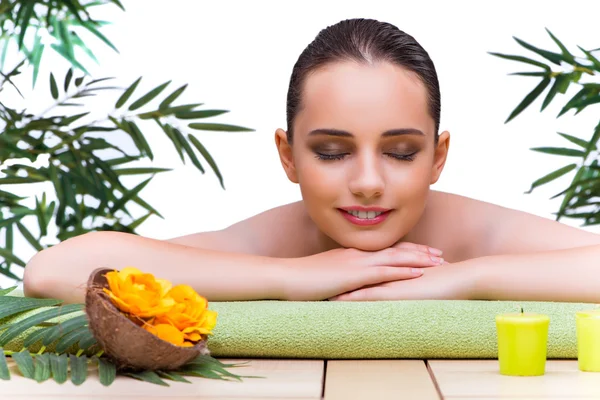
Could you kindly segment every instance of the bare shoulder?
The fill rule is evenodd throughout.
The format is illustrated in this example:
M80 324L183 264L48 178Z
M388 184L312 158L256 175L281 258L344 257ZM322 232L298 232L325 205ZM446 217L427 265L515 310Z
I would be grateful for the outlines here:
M447 248L456 260L499 254L511 254L544 251L600 244L600 235L540 216L463 196L444 192L432 191L423 218L418 227L420 236Z
M315 252L315 245L311 233L313 229L302 201L299 201L270 209L236 223L222 230L209 232L202 232L175 238L168 240L168 242L194 247L227 252L250 254L273 257L301 257Z

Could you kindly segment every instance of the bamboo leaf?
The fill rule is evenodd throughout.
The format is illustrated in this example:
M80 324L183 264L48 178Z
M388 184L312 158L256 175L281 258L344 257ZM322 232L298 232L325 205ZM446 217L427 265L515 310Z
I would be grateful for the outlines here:
M536 148L531 148L530 150L549 154L567 156L579 157L583 157L586 155L583 151L572 149L566 148L544 147L540 147Z
M9 371L6 359L4 352L2 348L0 348L0 379L5 380L10 380L10 371Z
M587 59L591 61L598 72L599 70L600 72L600 60L597 59L591 52L586 50L579 46L577 47L586 55Z
M176 149L183 163L185 164L185 159L184 157L182 145L178 137L174 132L172 127L170 125L166 124L163 125L158 119L155 119L155 121L161 128L171 141Z
M556 53L540 49L525 42L515 37L513 37L520 45L529 50L536 53L541 56L545 58L555 64L561 66L561 61L565 61L563 55Z
M505 122L506 123L513 119L518 115L525 109L543 92L550 82L550 78L544 78L523 100L513 111Z
M115 169L114 172L115 172L117 176L130 175L148 174L151 173L151 174L170 171L173 169L163 168L122 168L120 169Z
M509 55L498 53L489 52L488 54L489 54L502 58L515 61L518 61L543 68L549 72L551 71L551 68L547 65L538 61L533 60L522 56Z
M595 128L594 134L593 135L586 149L585 156L586 157L589 155L592 150L596 148L597 143L600 138L600 121Z
M130 224L128 226L129 229L134 230L138 227L144 222L153 214L152 212L148 212L147 214L134 221Z
M561 87L564 86L563 82L568 81L566 82L570 82L569 76L565 75L558 75L555 80L542 104L541 111L543 111L550 103L558 92Z
M15 361L19 370L23 375L23 376L27 378L34 379L35 373L33 358L27 350L11 354L14 361Z
M111 209L112 214L113 213L120 209L129 201L138 195L151 180L153 178L149 178L142 182L129 191L126 191L120 199L116 201Z
M115 108L119 108L125 104L131 96L137 87L142 78L141 75L136 81L131 84L119 98L115 104Z
M185 383L191 383L191 382L175 372L171 371L157 371L157 374L162 378Z
M50 73L50 80L51 94L53 99L58 99L59 93L58 95L58 90L56 81L52 73Z
M23 267L27 264L23 261L12 252L8 250L1 248L0 249L0 256L4 258L5 260Z
M33 66L33 80L32 85L34 88L37 81L37 77L39 72L39 68L45 45L41 43L41 37L37 34L34 43L34 47L32 51L32 58L31 63Z
M95 28L91 22L87 21L84 21L80 24L82 25L101 40L110 47L116 52L119 53L118 49L100 32Z
M202 144L198 140L194 135L188 134L188 137L190 141L198 150L208 163L218 178L222 188L225 189L223 182L223 178L213 158Z
M192 129L200 130L213 131L241 132L253 132L253 129L232 125L225 124L209 123L190 123L188 126Z
M14 297L2 296L0 299L0 320L22 312L28 311L40 307L51 307L61 303L61 300L53 299L42 299L22 297Z
M587 87L583 87L580 91L573 96L561 110L557 116L558 117L559 117L575 106L573 105L575 104L581 99L585 97L590 91Z
M51 374L50 359L48 353L40 354L35 356L34 371L34 378L38 383L43 382L51 378Z
M67 334L75 330L85 326L88 322L87 317L85 314L67 320L59 323L51 328L45 329L46 333L43 338L42 344L47 347L62 336ZM56 350L60 353L61 351Z
M57 383L61 384L67 381L68 375L68 359L66 354L60 354L62 355L54 354L50 354L50 362L51 370L53 378Z
M194 119L207 118L224 114L230 111L228 110L197 110L193 111L184 111L175 113L175 117L181 119Z
M128 121L124 121L129 128L127 131L131 136L141 153L146 154L152 161L154 156L149 144L145 138L143 134L135 123Z
M203 173L205 172L200 162L197 157L192 148L186 140L182 133L177 129L173 128L174 135L177 137L178 141L182 146L184 150L188 155L194 165Z
M177 89L162 101L159 106L159 110L162 110L168 108L172 102L176 100L183 92L186 88L188 84L186 84Z
M69 357L71 373L71 381L74 385L78 386L82 384L86 380L88 367L87 364L87 358L84 354L78 357L70 353Z
M36 209L35 207L36 215L38 220L38 224L40 229L40 236L46 236L47 234L47 228L48 222L45 217L45 209L43 208L43 204L40 204L36 195Z
M63 44L65 50L67 55L70 59L74 59L73 49L73 45L71 41L70 34L66 25L64 21L57 19L58 32Z
M22 51L24 37L26 33L28 27L31 21L34 10L34 5L35 7L36 1L31 0L20 3L19 15L23 15L20 26L20 31L18 39L18 49ZM15 24L18 25L19 21L18 17L16 22L15 20Z
M78 311L82 311L83 305L81 304L69 304L40 312L13 324L7 329L3 333L0 337L0 346L4 346L5 344L30 328L49 319L58 317L59 316L63 316Z
M553 40L561 50L563 57L564 60L569 63L573 63L575 62L575 58L574 57L563 44L558 38L557 39L553 33L547 28L546 29L546 30Z
M171 81L167 81L153 89L140 98L130 105L129 111L133 111L143 106L152 100L157 96L169 85Z
M512 73L508 74L512 76L514 75L519 76L527 76L542 77L546 77L550 76L548 72L518 72L516 73Z
M50 45L54 50L68 61L74 66L78 68L86 74L90 74L89 73L76 59L69 58L68 54L65 49L65 48L55 43ZM76 82L77 84L77 79Z
M64 91L67 92L73 75L73 69L71 68L70 67L65 77L64 84Z
M116 378L116 366L112 363L108 361L104 358L100 357L98 359L99 377L101 384L105 386L109 386L113 383Z
M126 372L123 374L136 379L155 384L163 386L170 386L160 378L156 372L148 370L140 372Z
M573 143L585 149L587 149L588 145L588 142L584 140L565 133L562 133L558 132L558 134ZM596 150L596 146L594 145L592 149L592 150Z
M570 164L558 169L533 182L533 183L529 191L525 192L527 194L532 192L534 188L538 187L542 185L550 182L566 174L576 168L577 164Z

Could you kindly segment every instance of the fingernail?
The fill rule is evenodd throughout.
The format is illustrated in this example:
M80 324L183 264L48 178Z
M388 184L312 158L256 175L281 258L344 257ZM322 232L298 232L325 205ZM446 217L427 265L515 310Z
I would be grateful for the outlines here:
M423 274L423 270L419 268L411 268L411 272L416 275L421 275Z
M443 258L434 256L430 256L431 260L439 264L443 264L444 260Z
M430 247L429 248L429 252L432 254L440 256L444 253L443 252L442 250Z

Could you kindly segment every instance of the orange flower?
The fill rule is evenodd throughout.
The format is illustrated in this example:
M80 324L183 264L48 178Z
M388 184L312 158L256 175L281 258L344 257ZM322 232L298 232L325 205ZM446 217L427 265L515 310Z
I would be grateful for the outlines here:
M178 285L169 290L168 295L175 301L175 305L165 314L156 318L153 322L154 325L163 324L169 324L173 326L183 333L186 341L196 342L202 339L202 335L209 335L216 325L217 313L207 309L208 303L206 299L195 292L193 288L188 285Z
M183 333L173 326L169 324L157 324L159 325L144 324L143 327L144 329L157 336L161 339L178 346L184 346L184 337Z
M126 267L119 271L112 271L106 274L106 276L110 289L104 289L104 292L108 294L113 303L122 311L141 318L150 318L165 314L172 309L175 304L175 300L167 295L172 285L167 280L156 279L152 274L144 273L137 269L132 267Z

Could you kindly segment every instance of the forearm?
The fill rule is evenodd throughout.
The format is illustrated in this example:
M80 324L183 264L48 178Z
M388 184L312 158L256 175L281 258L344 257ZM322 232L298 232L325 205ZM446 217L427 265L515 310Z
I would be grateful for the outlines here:
M174 284L188 284L210 301L265 299L276 299L282 296L282 272L284 260L250 255L227 253L189 247L127 234L101 232L74 238L39 253L25 266L24 287L26 296L59 298L69 302L83 302L88 275L95 269L101 267L115 269L132 266L161 278L169 280Z
M473 274L474 280L472 299L492 300L551 301L600 303L600 245L591 246L528 254L490 256L466 261L465 265Z

